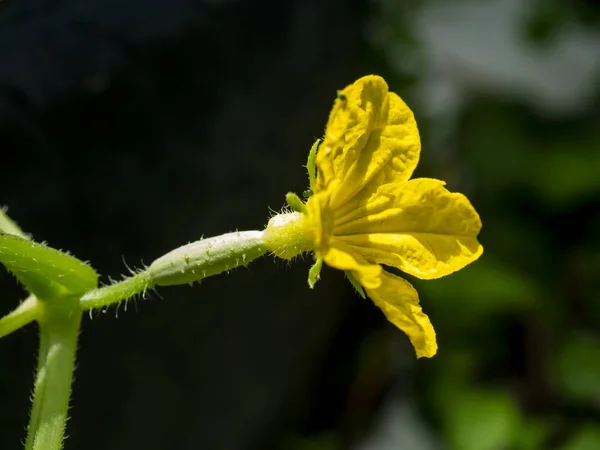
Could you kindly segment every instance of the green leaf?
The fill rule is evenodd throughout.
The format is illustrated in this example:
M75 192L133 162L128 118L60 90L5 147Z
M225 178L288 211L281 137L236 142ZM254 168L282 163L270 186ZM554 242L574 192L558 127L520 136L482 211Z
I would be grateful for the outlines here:
M306 213L306 206L304 202L294 193L289 192L286 196L286 201L288 204L294 211L302 213Z
M590 424L582 427L578 432L574 434L560 450L596 450L600 448L600 430L596 424Z
M501 450L513 447L519 432L520 414L519 408L514 398L505 392L493 390L485 391L468 391L456 399L452 407L447 410L446 424L452 449L461 450Z
M547 448L546 442L547 442L554 428L551 420L543 418L535 417L525 421L522 425L518 440L518 444L515 448L519 450L542 450Z
M362 287L358 281L354 276L351 271L346 270L344 272L347 278L353 287L360 296L364 299L366 299L366 295L363 288Z
M310 288L313 289L316 283L320 278L321 269L322 269L323 260L321 256L318 256L314 264L309 271L308 283Z
M554 378L558 388L571 400L585 404L600 404L600 341L594 335L571 335L557 353L554 360Z
M306 167L309 177L309 189L312 195L316 187L316 178L317 174L316 167L316 156L319 145L321 141L318 138L311 148L309 154ZM311 195L305 196L307 197Z
M600 167L600 155L597 142L600 137L596 132L585 134L575 139L571 136L558 140L551 145L545 148L544 157L538 159L535 170L530 172L531 186L541 201L553 208L562 209L566 208L570 211L577 205L583 203L588 199L600 192L600 179L597 174Z
M42 244L27 240L17 236L0 232L0 262L24 285L35 295L42 300L51 297L67 295L80 295L96 287L98 283L98 277L95 271L89 265L70 255Z

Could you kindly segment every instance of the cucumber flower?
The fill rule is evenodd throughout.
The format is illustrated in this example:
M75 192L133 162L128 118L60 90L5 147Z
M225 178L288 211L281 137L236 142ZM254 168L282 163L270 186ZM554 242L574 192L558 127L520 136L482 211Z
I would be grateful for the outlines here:
M447 191L444 181L426 178L410 179L419 159L420 143L418 129L412 112L399 96L391 92L383 78L376 76L366 76L339 92L330 115L322 142L317 141L310 153L308 163L310 187L306 204L294 194L288 194L287 199L294 212L285 212L271 218L265 232L266 247L277 256L288 259L305 252L313 252L316 261L309 274L309 283L312 288L319 277L322 262L345 273L362 297L366 294L386 315L387 319L407 334L416 351L417 357L432 357L437 351L435 331L428 317L421 309L417 292L409 282L386 269L392 267L421 279L439 278L461 269L478 258L484 250L476 238L482 226L478 214L464 195Z
M305 194L306 202L290 192L286 198L290 209L271 218L265 230L237 231L188 243L160 256L147 267L118 282L98 288L98 276L92 267L71 255L32 241L0 208L0 261L32 294L14 310L0 319L0 338L33 321L38 321L41 336L39 365L34 388L32 413L25 448L61 449L64 436L78 334L83 311L107 307L132 298L158 286L189 284L248 264L269 252L286 260L310 251L316 260L307 277L311 289L319 278L323 263L343 271L360 295L370 297L391 322L407 334L419 357L432 357L437 351L436 335L428 317L421 310L417 293L409 282L387 270L393 268L423 279L439 278L462 268L479 257L483 250L476 238L482 225L478 215L464 195L447 191L442 181L424 178L410 180L419 158L420 144L418 131L412 112L396 94L390 93L384 79L368 75L339 92L328 121L323 142L317 141L309 153L307 165L310 189Z

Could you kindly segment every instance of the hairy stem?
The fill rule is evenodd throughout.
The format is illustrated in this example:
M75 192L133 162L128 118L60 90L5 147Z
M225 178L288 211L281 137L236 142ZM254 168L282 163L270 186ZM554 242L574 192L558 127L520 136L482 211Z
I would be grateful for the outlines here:
M103 307L126 300L134 296L153 288L154 286L148 271L143 271L133 276L107 286L92 290L86 293L80 300L80 306L82 310L86 310Z
M31 295L20 307L0 321L0 337L33 320L37 320L40 327L40 347L37 373L35 383L32 409L25 450L58 450L62 448L73 374L78 333L82 312L94 308L101 308L125 300L154 287L189 283L248 264L268 251L264 243L264 233L256 231L230 233L188 244L170 252L157 259L145 270L114 284L90 291L81 297L67 295L40 301Z
M37 372L33 397L33 403L25 448L27 450L60 450L62 446L69 402L79 327L81 319L81 311L78 304L78 299L61 299L60 311L44 311L43 317L39 320L40 330L40 346ZM70 304L64 306L63 300Z
M164 255L156 260L145 270L114 284L89 291L80 299L80 307L83 311L91 309L105 307L144 293L156 286L162 286L188 284L241 266L246 266L252 261L263 255L267 252L263 240L263 232L255 231L243 231L230 233L197 241L178 248Z

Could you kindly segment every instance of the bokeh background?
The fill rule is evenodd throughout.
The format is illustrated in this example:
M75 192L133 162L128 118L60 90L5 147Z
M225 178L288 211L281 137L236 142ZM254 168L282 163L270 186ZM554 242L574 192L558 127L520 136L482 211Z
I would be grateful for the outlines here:
M271 209L281 208L286 191L300 192L307 186L303 166L309 147L321 134L336 91L364 74L381 73L415 111L422 135L422 160L416 175L445 179L450 189L466 193L482 216L484 257L458 274L436 281L414 282L438 333L439 354L431 360L417 360L405 336L390 325L374 305L357 297L339 272L326 269L314 292L305 285L309 259L290 265L267 258L235 273L206 280L201 286L162 289L123 308L94 313L83 322L66 449L339 450L598 450L600 439L600 7L593 0L228 0L6 0L0 6L0 204L36 239L91 261L106 282L188 241L237 229L258 229L265 225ZM37 328L33 324L0 341L0 449L18 449L25 434L37 344ZM0 314L10 311L26 293L2 270Z

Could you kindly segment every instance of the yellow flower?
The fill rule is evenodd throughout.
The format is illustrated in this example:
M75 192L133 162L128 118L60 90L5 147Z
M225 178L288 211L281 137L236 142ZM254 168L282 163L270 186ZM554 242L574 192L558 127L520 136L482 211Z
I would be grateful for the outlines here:
M385 270L382 265L390 266L422 279L438 278L459 270L479 257L483 250L477 239L481 226L480 218L466 197L461 194L448 192L441 180L422 178L409 180L419 160L420 139L413 113L395 93L388 92L388 86L382 77L368 76L360 79L339 93L331 112L324 136L316 155L316 176L314 172L314 150L311 154L308 165L312 194L305 205L296 197L288 195L290 205L300 212L283 214L272 218L265 233L266 244L277 256L289 258L303 251L313 251L317 262L311 271L310 284L315 284L322 261L330 266L345 271L360 293L357 281L389 320L408 335L419 357L432 357L437 351L436 335L429 319L421 310L417 293L408 281Z

